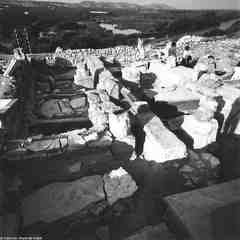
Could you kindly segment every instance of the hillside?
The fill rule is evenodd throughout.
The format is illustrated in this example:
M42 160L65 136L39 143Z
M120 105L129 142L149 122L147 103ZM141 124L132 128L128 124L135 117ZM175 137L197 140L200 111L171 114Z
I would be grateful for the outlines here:
M130 9L134 10L153 9L160 9L164 10L175 9L165 4L145 4L143 5L125 2L107 2L85 1L73 2L65 1L61 2L53 1L48 2L44 1L24 0L2 0L1 3L4 4L17 6L28 7L37 7L46 6L65 7L69 7L71 8L76 7L80 8L97 9Z

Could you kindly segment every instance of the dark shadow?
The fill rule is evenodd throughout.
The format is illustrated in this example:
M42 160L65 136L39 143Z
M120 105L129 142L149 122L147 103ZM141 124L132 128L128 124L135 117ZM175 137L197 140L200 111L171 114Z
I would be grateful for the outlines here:
M93 78L94 84L94 88L96 88L98 83L99 83L99 76L103 71L104 73L104 68L100 69L97 69L94 74Z
M240 118L240 98L237 98L234 103L233 102L232 108L228 117L225 122L224 130L224 134L233 134L239 122Z
M225 181L229 181L240 177L240 136L238 135L233 134L229 134L227 135L223 135L219 138L218 143L217 151L215 151L216 156L218 157L221 163L221 178Z
M224 115L222 113L222 109L224 108L225 104L225 102L222 96L219 96L215 98L216 102L217 100L218 106L214 115L214 118L217 120L218 124L217 138L217 140L220 135L222 130L222 129L224 121Z
M153 101L149 102L150 107L151 111L155 114L161 119L168 119L177 117L183 115L183 112L179 111L177 107L168 103L168 102L161 101L157 101L151 100Z
M68 60L64 58L60 57L56 57L55 61L55 65L58 66L58 65L62 66L66 68L71 68L73 66L71 62Z
M153 84L156 80L157 78L155 74L153 73L142 73L141 76L140 80L140 84L143 89L151 89L153 88Z
M188 149L193 149L194 140L193 139L188 133L181 128L176 130L175 129L174 133L184 144L185 142L185 146L186 145Z

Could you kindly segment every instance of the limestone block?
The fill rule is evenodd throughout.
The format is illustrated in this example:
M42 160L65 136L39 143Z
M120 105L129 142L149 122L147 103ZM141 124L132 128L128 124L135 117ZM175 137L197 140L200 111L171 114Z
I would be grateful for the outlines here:
M71 182L59 183L54 183L46 186L33 193L22 200L23 227L26 227L39 222L50 223L70 216L75 213L79 212L91 204L96 203L101 200L105 198L103 187L103 180L101 176L95 175L96 176L85 177L79 180Z
M122 139L126 137L130 134L130 124L129 113L127 112L121 114L115 115L117 114L109 114L109 128L111 133L112 133L114 137L118 139Z
M88 111L88 115L89 119L92 123L94 128L99 132L104 131L107 126L108 122L108 117L105 111L106 110L102 108L101 99L98 93L94 91L92 92L87 93L89 106Z
M195 70L185 67L182 66L176 67L170 69L168 68L164 65L158 64L159 65L154 64L157 65L152 67L150 66L149 72L153 72L156 76L157 78L154 84L153 85L156 90L160 89L163 87L170 87L175 85L177 86L182 85L183 87L186 83L191 82L195 80L196 76Z
M119 85L118 80L113 77L111 73L107 70L105 70L99 74L99 79L97 87L97 89L104 90L108 93L108 95L116 99L119 99L120 89Z
M202 121L198 119L193 115L187 115L189 116L184 116L184 121L181 127L193 140L193 146L195 149L199 149L205 147L211 143L216 141L216 137L218 129L218 124L217 120L213 119L209 121Z
M65 116L68 116L73 114L73 110L70 105L69 101L66 99L62 99L60 100L56 99L52 99L42 103L40 107L40 111L41 115L49 119L50 118L52 118L61 114Z
M92 55L88 55L86 59L86 63L89 70L90 70L91 74L94 78L94 79L99 77L97 76L100 71L104 69L104 65L102 61L96 56Z
M211 186L212 187L203 188L166 197L164 200L171 210L167 212L167 218L170 219L170 225L176 226L175 229L177 235L182 239L207 240L220 239L222 238L217 236L215 239L214 232L214 228L212 215L214 211L215 211L222 207L230 205L234 203L239 203L240 197L240 181L238 178L237 180ZM239 235L232 236L228 235L222 239L238 239ZM227 221L222 214L221 220ZM234 230L234 226L232 223L232 227Z
M129 174L121 167L119 169L115 170L114 170L109 174L105 174L104 177L104 185L105 191L107 195L107 199L110 205L114 204L114 203L120 199L126 198L132 196L133 194L138 188L135 182Z
M144 130L146 135L144 145L143 153L145 158L150 161L152 160L158 162L163 162L171 160L184 158L186 155L186 148L185 144L176 137L172 132L168 130L157 116L150 112L151 113L144 113L137 117L144 125Z
M174 235L168 230L167 226L163 223L162 224L155 226L148 226L142 229L135 234L125 239L126 240L158 240L162 239L167 240L174 240L176 239Z
M61 148L64 149L68 144L68 139L65 137L57 137L59 138L46 139L40 140L42 139L37 140L27 139L29 140L25 142L24 147L26 149L32 152L50 151L55 151Z
M122 69L122 77L124 80L132 82L138 84L140 83L140 77L141 75L140 70L134 67L126 67Z
M77 109L86 107L87 103L86 101L86 97L84 96L77 96L79 97L74 97L70 100L70 104L73 109Z
M84 76L78 74L74 76L74 84L78 86L81 86L88 89L93 89L94 87L94 81L92 76L88 76L82 77Z

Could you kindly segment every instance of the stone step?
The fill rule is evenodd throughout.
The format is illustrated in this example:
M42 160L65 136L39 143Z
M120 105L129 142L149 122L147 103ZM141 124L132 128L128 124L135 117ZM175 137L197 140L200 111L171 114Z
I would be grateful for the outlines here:
M171 228L175 229L175 230L181 239L185 237L188 239L199 240L205 240L222 239L220 238L214 238L214 229L216 226L213 220L212 214L222 207L230 205L234 203L240 202L240 179L236 180L209 187L188 192L178 194L167 197L164 200L168 206L167 214L166 215ZM229 238L221 238L224 239L232 239L229 235ZM238 237L233 239L239 239L239 234ZM226 234L226 232L222 231Z
M140 231L133 235L125 239L126 240L164 240L174 240L176 239L174 235L168 230L167 226L163 223L160 224L156 226L148 226L144 228Z

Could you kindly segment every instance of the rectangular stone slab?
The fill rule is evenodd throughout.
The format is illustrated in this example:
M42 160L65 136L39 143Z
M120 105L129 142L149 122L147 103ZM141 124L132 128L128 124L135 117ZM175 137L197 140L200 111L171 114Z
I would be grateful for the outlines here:
M233 203L240 202L240 179L238 179L233 181L201 189L183 193L170 196L165 198L165 202L166 202L168 206L167 217L170 223L175 229L179 233L183 235L188 235L190 239L197 240L214 240L213 228L212 221L212 214L219 208Z
M102 176L96 175L94 176L86 177L76 181L72 182L59 183L55 183L48 185L44 187L32 194L23 199L22 204L23 226L26 227L41 222L49 224L55 221L63 219L72 215L82 210L91 204L96 203L105 198L103 187L103 181Z

